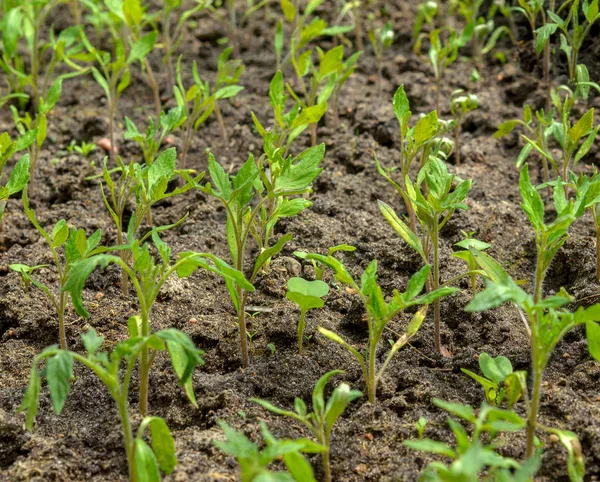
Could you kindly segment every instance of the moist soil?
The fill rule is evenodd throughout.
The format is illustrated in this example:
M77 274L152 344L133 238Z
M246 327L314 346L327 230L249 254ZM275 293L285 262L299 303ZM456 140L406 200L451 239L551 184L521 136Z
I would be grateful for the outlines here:
M366 343L366 323L355 295L334 283L323 309L309 312L304 354L297 355L296 336L297 308L285 298L286 280L293 276L314 277L313 269L293 256L295 250L325 253L328 247L343 243L355 245L356 251L341 255L349 269L358 276L371 260L378 259L380 280L386 294L405 288L408 277L420 267L419 259L381 217L376 200L381 199L404 212L399 196L377 172L373 154L390 167L398 158L397 124L390 102L397 85L404 84L414 116L434 109L435 87L432 69L410 49L416 5L408 1L385 2L397 34L383 61L381 93L377 93L376 62L369 47L341 94L339 127L329 115L318 127L318 136L327 148L322 174L315 180L311 209L278 224L276 236L293 232L293 240L272 263L269 272L259 278L249 304L267 309L247 321L252 338L250 368L241 369L235 315L222 280L203 271L184 279L170 278L152 312L153 329L175 327L186 332L205 353L206 364L192 375L199 408L191 407L164 357L158 357L151 373L150 412L165 418L175 437L179 464L166 481L234 481L239 477L235 460L217 450L211 442L224 439L216 421L222 420L259 442L261 421L278 437L309 436L302 426L267 412L247 399L256 396L291 410L295 396L309 401L316 380L330 369L343 369L345 374L336 378L364 391L360 369L347 351L315 333L317 324L337 332L360 348ZM127 471L117 411L105 387L88 371L79 365L62 415L55 414L44 386L35 428L31 433L24 430L24 415L16 413L28 381L33 356L58 340L57 317L40 291L25 289L9 264L51 264L48 249L23 212L19 199L10 199L0 239L0 481L125 481ZM466 279L459 284L462 291L442 301L442 340L453 356L447 359L435 354L431 313L414 340L394 357L379 387L376 407L363 398L352 404L336 424L332 438L332 474L335 481L415 481L432 457L404 448L403 441L416 437L415 423L421 416L427 419L426 437L451 442L445 414L431 402L435 398L480 406L484 391L459 368L478 371L478 353L508 356L516 370L530 370L530 347L518 313L508 305L482 313L464 313L471 296ZM467 202L469 211L456 213L441 234L443 280L460 274L465 268L451 253L463 230L492 244L489 251L517 279L530 280L534 270L535 236L519 204L517 156L522 144L516 132L499 141L492 137L498 124L520 116L524 102L538 109L544 105L544 87L525 23L517 23L520 41L516 48L504 43L509 61L503 65L488 57L479 84L470 82L471 65L462 61L450 67L443 87L441 117L449 118L448 98L453 89L464 88L478 94L480 107L465 117L461 137L461 165L448 168L462 178L474 180ZM94 142L108 135L106 100L91 76L66 80L62 97L49 122L49 137L30 188L31 203L42 226L49 228L60 219L89 233L101 227L105 246L117 243L115 229L103 204L98 183L85 178L98 173L104 153L99 149L86 160L65 150L71 140ZM197 172L207 169L207 148L233 172L262 145L251 121L251 110L265 123L269 123L268 87L275 61L272 45L274 21L260 17L238 32L245 69L241 82L246 89L222 109L229 137L221 140L217 123L212 120L196 134L187 162ZM540 418L542 424L575 431L582 444L589 481L600 478L600 366L589 357L583 330L574 330L556 348L544 378ZM155 225L172 223L189 212L187 222L162 236L175 252L191 250L210 252L228 259L224 210L217 202L196 191L157 204L153 212ZM109 348L127 337L126 320L138 311L134 298L122 296L118 269L110 267L89 277L83 298L92 316L84 321L69 308L66 329L71 350L83 351L80 335L94 327ZM591 304L600 291L595 279L595 240L592 220L586 215L572 228L572 234L550 268L545 288L548 295L563 286L582 304ZM181 47L185 73L195 60L203 77L213 79L225 29L216 20L204 15ZM119 119L126 115L142 127L153 110L152 95L136 70L131 84L119 103ZM546 445L539 481L567 481L565 451L540 434ZM524 458L524 436L503 439L502 453L517 458ZM590 40L583 55L593 78L598 78L597 45ZM126 159L141 159L136 145L117 134L119 152ZM596 146L577 168L587 173L600 159ZM57 30L69 25L68 11L57 9L51 20ZM401 333L411 316L403 313L389 327ZM43 281L55 286L55 272L50 268L38 271ZM542 182L539 159L531 157L532 179ZM0 114L0 129L13 129L7 107ZM308 134L296 140L296 152L309 146ZM562 58L556 66L555 79L565 80ZM323 477L319 456L312 456L317 478ZM385 339L379 348L380 361L388 350ZM131 389L132 412L137 402L136 386ZM170 143L180 148L180 137L172 135ZM328 6L318 14L329 19ZM174 102L164 93L166 108Z

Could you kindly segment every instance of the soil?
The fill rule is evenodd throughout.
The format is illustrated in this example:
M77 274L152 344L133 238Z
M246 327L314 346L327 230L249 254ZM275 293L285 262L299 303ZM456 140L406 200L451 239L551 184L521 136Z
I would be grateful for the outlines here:
M325 253L329 246L348 242L358 249L341 257L356 275L377 258L381 282L386 294L405 287L408 277L420 267L418 257L400 240L380 214L375 200L382 199L403 213L402 201L376 170L373 153L387 166L398 160L397 123L390 104L393 92L403 82L415 117L434 109L435 89L431 68L411 50L411 35L417 1L374 2L386 6L396 32L395 42L384 56L381 94L376 93L376 62L369 47L341 94L339 128L327 116L317 131L327 148L323 172L315 182L312 209L279 223L276 236L291 232L295 238L273 262L269 273L258 280L249 304L270 309L250 320L252 366L241 370L234 311L221 279L201 271L186 279L170 279L153 311L153 328L175 327L186 332L205 353L206 364L192 375L200 409L191 407L164 358L158 358L151 373L151 413L165 418L175 437L179 463L166 482L237 480L235 460L219 452L211 443L224 437L216 422L221 419L258 442L263 420L277 437L309 436L302 427L269 413L247 400L256 396L290 409L296 396L309 401L315 381L328 370L343 369L345 374L336 378L364 391L360 369L347 351L315 334L299 357L296 344L297 308L285 298L285 281L292 276L314 276L311 268L293 256L295 249ZM24 416L16 413L26 387L34 355L58 340L57 316L39 291L23 289L18 275L7 268L10 263L47 264L50 254L15 198L9 201L0 240L0 481L125 481L127 472L117 411L105 387L87 370L79 367L62 415L54 413L45 387L34 431L24 431ZM471 315L462 310L471 299L466 280L459 293L442 301L443 342L454 356L445 359L434 352L431 314L412 343L396 355L381 382L375 408L364 397L351 405L336 425L332 439L332 471L335 481L415 481L432 457L406 449L402 442L417 435L414 426L419 417L427 418L426 437L452 441L445 414L432 404L433 397L480 406L484 391L460 371L460 367L478 371L477 354L507 355L517 370L529 370L530 348L518 314L509 306ZM488 57L478 86L470 81L471 66L463 62L450 66L443 91L441 117L448 118L447 99L452 91L461 87L477 93L481 107L465 117L461 140L462 165L449 167L457 176L474 180L467 202L469 211L457 213L442 231L442 279L449 279L465 270L460 260L450 256L463 230L491 243L489 251L516 279L531 280L535 250L534 235L519 204L517 156L522 144L516 132L498 141L491 136L502 121L520 117L524 102L540 108L544 101L544 86L525 22L518 22L518 49L507 48L508 62L504 65ZM42 226L50 227L61 218L89 233L101 227L105 246L115 243L116 234L102 200L97 182L85 179L99 171L87 161L65 151L71 140L94 142L108 135L105 101L100 87L88 76L66 80L62 97L49 122L49 139L41 155L29 197ZM234 171L247 159L248 152L260 153L261 141L253 131L250 111L266 123L269 117L268 86L276 59L271 47L274 22L259 17L239 32L245 69L241 82L246 89L222 109L230 138L222 140L214 119L199 131L186 161L192 169L205 170L209 146L221 164ZM586 461L587 481L600 479L600 365L589 357L583 330L574 330L557 346L545 376L540 417L542 424L572 430L579 435ZM189 211L188 222L162 236L175 251L198 250L228 258L223 208L202 194L191 192L158 205L153 212L155 224L170 224ZM71 350L82 351L81 334L94 327L110 346L126 337L126 321L137 309L135 301L120 294L118 270L111 268L92 274L83 296L92 317L84 321L69 308L67 334ZM587 214L573 226L572 234L551 267L545 287L547 294L563 286L577 299L596 296L594 227ZM308 313L307 335L313 335L318 324L335 331L362 348L367 330L356 296L343 289L331 289L323 309ZM202 75L212 79L226 28L204 15L181 47L186 72L195 60ZM118 112L142 126L153 111L152 95L137 71L120 103ZM567 481L564 449L547 441L540 481ZM517 458L524 458L524 437L508 438L502 452ZM593 32L582 53L593 77L600 69L592 44ZM141 153L132 142L120 140L118 147L125 159L139 159ZM588 172L600 159L597 145L577 168ZM67 10L57 9L51 19L56 28L64 28L70 20ZM12 131L10 113L7 107L0 112L0 129ZM402 315L389 326L398 332L405 327L411 315ZM541 182L539 159L531 158L531 176ZM56 286L52 269L39 271L42 280ZM293 148L298 151L310 145L308 135L302 135ZM99 167L105 153L98 150L89 157ZM322 474L319 457L311 457L318 479ZM563 58L556 67L556 79L564 78ZM137 404L136 390L131 390L131 404ZM179 148L181 140L174 134L172 143ZM328 19L326 7L318 13ZM599 107L598 97L589 103ZM386 342L379 348L383 358Z

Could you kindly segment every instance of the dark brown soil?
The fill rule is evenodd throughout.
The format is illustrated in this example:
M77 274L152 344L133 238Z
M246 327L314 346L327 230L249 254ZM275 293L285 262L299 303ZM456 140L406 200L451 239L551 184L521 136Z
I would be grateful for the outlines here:
M373 154L389 165L398 157L397 123L390 104L397 85L404 83L414 115L432 110L436 92L430 67L411 52L411 34L416 2L397 0L385 3L394 21L397 39L384 58L382 95L376 95L374 58L370 50L361 59L359 69L344 88L340 104L341 124L336 130L328 117L319 128L319 137L327 146L324 171L315 183L311 209L278 225L278 234L292 232L295 238L273 262L270 273L259 280L250 304L272 309L250 321L253 338L251 367L241 370L234 313L222 280L205 273L169 281L152 315L153 328L177 327L187 333L205 352L206 365L193 374L200 409L191 408L164 359L157 360L151 375L151 412L165 418L176 439L179 463L168 482L236 480L236 464L211 444L223 436L216 423L219 418L258 441L261 420L280 438L308 435L303 429L247 401L256 396L288 408L297 396L309 401L315 381L328 370L345 369L343 379L362 391L361 373L353 358L342 348L315 334L301 356L297 355L295 332L298 311L285 298L285 280L301 274L310 277L312 271L293 257L293 250L326 252L327 247L346 242L358 249L343 256L347 265L359 274L373 258L379 261L381 283L387 293L404 287L409 276L419 268L419 260L381 217L375 200L382 199L402 211L402 202L375 169ZM37 291L24 292L17 275L8 269L9 263L45 264L51 259L45 245L24 214L18 198L9 201L0 242L0 481L125 481L126 466L117 412L106 390L90 372L79 367L63 413L56 417L44 388L34 432L24 431L24 417L15 413L26 388L33 356L58 339L57 320L46 299ZM362 399L352 405L334 428L332 447L332 469L335 481L414 481L431 458L404 448L403 441L416 436L414 424L421 415L428 420L426 437L451 441L445 415L432 404L433 397L479 406L484 394L459 368L477 369L477 353L509 356L516 369L529 369L529 346L517 313L508 306L476 315L462 312L471 297L464 282L464 291L442 302L443 341L454 356L446 360L434 353L432 320L428 319L414 341L394 358L380 386L376 408ZM465 117L461 147L463 164L449 168L462 178L474 179L467 212L457 213L442 231L443 277L447 280L464 269L450 254L463 229L492 244L490 251L518 280L532 278L535 236L519 206L518 172L514 164L521 145L516 133L499 142L491 137L498 123L519 117L524 102L539 107L545 97L539 71L523 24L523 41L504 67L489 59L478 87L469 82L471 67L463 62L450 67L442 100L458 87L477 92L481 107ZM108 134L104 94L89 76L66 81L62 99L50 118L49 140L41 156L30 196L42 226L51 226L60 218L89 232L102 227L105 245L115 243L115 231L103 205L97 184L84 178L97 172L87 161L64 150L72 139L94 141ZM558 345L546 374L540 419L545 424L575 431L582 442L589 481L600 477L600 366L589 357L583 331L575 330ZM245 90L223 110L230 139L222 141L214 121L199 131L187 163L198 171L205 170L208 146L221 164L234 169L246 160L248 152L258 153L262 144L253 131L250 111L265 121L269 113L267 89L275 61L271 45L273 21L262 27L258 21L241 32ZM228 258L223 211L214 200L193 192L155 207L155 223L167 225L189 212L188 222L163 236L175 252L187 250L207 251ZM92 317L84 321L68 310L68 339L72 350L82 350L80 335L93 327L111 344L126 338L126 319L136 312L136 303L120 294L118 272L111 268L90 277L84 297ZM597 294L593 221L586 216L575 225L571 237L549 270L547 292L564 287L577 299ZM356 298L342 289L332 289L322 310L309 313L307 334L313 333L317 324L336 331L362 347L367 333ZM204 17L182 47L186 67L197 61L202 75L212 78L220 48L216 40L226 33L212 18ZM153 111L152 96L137 72L119 106L120 113L142 124ZM567 481L564 450L548 442L539 481ZM514 438L502 449L512 457L524 457L524 438ZM123 157L138 159L140 152L129 142L118 142ZM600 157L595 147L579 168L588 170ZM0 128L11 130L10 111L0 112ZM390 326L400 331L408 320L407 314ZM298 151L309 144L308 136L302 136L295 147ZM40 272L48 283L55 281L51 269ZM532 175L541 181L536 160L532 160ZM58 13L54 24L65 23L65 11ZM590 72L599 71L590 50ZM96 152L91 157L99 166L104 153ZM320 477L319 458L310 458ZM274 342L274 355L265 347Z

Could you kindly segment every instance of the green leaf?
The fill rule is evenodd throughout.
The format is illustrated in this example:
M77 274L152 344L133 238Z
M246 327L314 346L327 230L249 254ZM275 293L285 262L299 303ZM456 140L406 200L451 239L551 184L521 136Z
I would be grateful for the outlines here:
M407 440L403 442L403 445L414 450L422 451L439 455L442 455L453 459L457 456L450 446L444 443L427 439L423 439L421 440Z
M156 158L148 168L148 179L149 191L152 192L157 184L164 178L168 181L171 179L176 166L176 160L177 156L176 149L173 147L165 150Z
M536 46L536 50L539 55L543 50L549 39L556 31L559 26L555 23L547 23L535 30Z
M423 288L428 277L430 272L430 265L424 265L419 271L412 275L408 282L406 292L405 290L404 296L407 301L412 300L422 292Z
M337 420L344 411L350 402L363 395L362 393L356 390L351 390L349 385L345 383L341 383L338 387L335 388L327 403L325 410L325 415L326 425L330 430Z
M23 35L22 24L22 19L23 17L20 4L16 4L17 6L3 12L5 15L2 24L2 47L8 58L12 58L17 48L19 38ZM9 4L5 4L4 8L8 8Z
M499 125L493 137L497 139L502 137L508 134L513 131L517 124L517 120L511 120L503 123Z
M34 421L38 410L39 394L40 394L41 382L40 376L38 372L37 365L39 361L37 357L35 357L30 376L30 380L22 402L17 411L20 412L26 412L26 428L30 431L33 427Z
M592 108L587 111L571 129L569 129L568 135L570 139L573 143L577 143L579 140L591 130L593 126L594 116L594 109Z
M180 380L185 376L189 361L189 359L184 348L178 343L167 341L167 347L173 368L177 376ZM193 387L193 382L191 377L188 377L184 384L184 390L191 404L196 408L198 408L197 402Z
M83 304L82 295L85 281L98 265L103 269L110 263L122 263L121 258L111 255L102 254L81 260L73 264L68 274L66 282L61 291L70 292L74 308L77 313L84 318L88 318L90 316Z
M586 322L586 335L588 342L588 348L590 353L595 359L600 361L600 326L596 323L592 321Z
M243 86L235 85L230 85L219 89L214 94L216 99L224 99L231 98L235 96L245 88Z
M86 334L82 335L82 339L84 346L86 350L89 355L94 355L98 350L104 341L104 337L98 336L95 330L92 328Z
M154 31L145 35L132 45L131 50L127 59L127 63L130 64L134 63L134 62L143 60L153 49L156 42L157 37L157 33Z
M414 139L416 145L420 145L426 142L435 136L437 132L439 123L437 113L436 111L433 111L419 119L414 128Z
M539 193L531 183L529 176L528 164L525 164L520 173L519 184L520 191L523 201L521 205L522 209L525 211L536 232L542 229L544 225L544 205Z
M158 462L160 469L167 474L171 474L173 471L177 463L175 443L174 439L166 423L162 418L156 417L153 416L149 424L151 434L152 448Z
M254 278L266 263L276 255L282 251L286 243L292 240L292 233L287 233L287 234L279 238L279 240L272 246L262 251L256 260L255 265L253 272L252 278Z
M46 367L46 377L54 409L57 414L61 413L68 394L70 389L70 381L73 377L73 360L72 356L68 351L60 350L57 354L48 359Z
M15 165L5 186L9 196L17 193L23 190L27 184L29 178L30 158L29 154L25 154Z
M378 200L379 207L384 217L401 238L408 243L410 247L420 255L424 259L426 259L421 242L418 236L399 218L391 207L382 201Z
M229 200L231 195L231 182L229 176L222 167L216 161L211 152L208 159L208 169L210 174L211 180L218 191L216 193L218 197L221 197L225 200Z
M330 379L335 376L344 372L340 370L333 370L328 372L321 376L315 385L312 396L313 409L315 413L319 416L324 412L325 408L324 393L325 387Z
M438 407L452 414L457 416L462 419L471 423L475 423L476 419L474 410L471 406L457 403L450 402L434 398L433 403Z
M243 289L252 292L256 288L245 278L243 273L233 268L224 261L217 257L211 254L191 252L184 252L179 255L179 260L176 264L176 271L179 277L183 278L191 275L196 269L201 268L214 272L235 283ZM209 264L207 260L212 261L214 265Z
M509 359L503 356L499 356L494 359L485 352L480 354L479 359L479 363L482 373L489 379L493 381L497 384L504 381L508 375L512 373L513 371L512 365Z
M343 45L339 45L326 52L324 56L320 59L319 70L321 77L324 77L329 74L339 71L343 66L343 58L344 50Z
M44 104L44 113L46 113L53 109L56 104L60 98L62 90L62 77L58 77L52 84L49 89Z
M318 167L325 154L325 146L322 142L322 144L315 146L304 151L294 159L286 161L282 171L275 181L274 189L276 193L291 192L298 192L307 189L315 178L321 173L322 169Z
M398 87L395 93L393 100L393 104L394 112L398 120L403 137L405 136L408 129L408 122L410 118L411 114L409 101L407 97L404 88L403 84Z
M135 470L137 481L142 482L161 482L161 477L157 460L152 450L144 440L136 437L134 452Z

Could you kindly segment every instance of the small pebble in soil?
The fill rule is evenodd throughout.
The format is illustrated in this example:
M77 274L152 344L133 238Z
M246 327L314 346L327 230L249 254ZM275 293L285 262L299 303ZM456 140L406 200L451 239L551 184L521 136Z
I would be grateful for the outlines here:
M550 442L553 444L555 444L559 442L559 437L555 434L551 434L549 437Z
M189 321L189 323L193 324L197 323L197 319L195 318L190 318Z
M101 138L97 143L97 145L105 151L108 152L111 150L111 143L110 139L106 138ZM118 152L118 150L115 151Z

